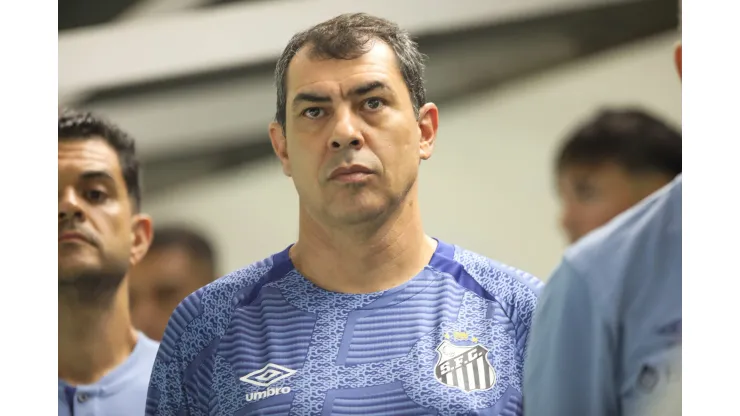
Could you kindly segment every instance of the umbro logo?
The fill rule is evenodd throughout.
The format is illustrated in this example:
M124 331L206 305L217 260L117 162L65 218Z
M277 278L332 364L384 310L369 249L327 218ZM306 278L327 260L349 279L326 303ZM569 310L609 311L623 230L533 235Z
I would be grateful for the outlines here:
M258 387L268 387L277 382L294 375L297 371L275 364L270 363L261 369L250 373L240 378L240 380Z
M257 387L267 387L267 389L262 391L250 392L246 394L246 401L255 401L281 394L287 394L291 391L290 387L269 387L276 383L294 375L296 371L273 363L269 363L263 368L248 374L240 378L240 380Z

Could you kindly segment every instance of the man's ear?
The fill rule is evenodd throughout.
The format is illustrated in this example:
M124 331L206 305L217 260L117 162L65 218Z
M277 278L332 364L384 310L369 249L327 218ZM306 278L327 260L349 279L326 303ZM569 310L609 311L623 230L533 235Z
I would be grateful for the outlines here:
M269 133L273 149L281 163L284 174L289 177L292 175L289 158L287 150L287 140L285 136L285 132L283 126L276 122L272 122L269 126Z
M439 117L438 107L433 103L426 103L419 111L418 124L420 132L420 157L423 161L429 159L433 153L438 129Z
M131 234L132 240L132 247L129 261L131 266L138 264L143 259L147 252L151 243L153 236L153 222L150 216L143 214L135 214L133 218Z

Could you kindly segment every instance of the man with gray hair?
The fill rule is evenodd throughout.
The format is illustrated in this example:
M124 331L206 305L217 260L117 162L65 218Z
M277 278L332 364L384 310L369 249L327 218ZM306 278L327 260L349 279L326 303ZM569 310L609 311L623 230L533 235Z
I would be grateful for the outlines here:
M422 79L423 59L409 35L392 22L364 14L347 14L331 19L293 37L276 65L277 111L268 131L285 175L292 178L299 197L299 241L279 253L222 278L189 296L175 311L166 330L152 376L147 415L202 414L289 414L428 415L497 414L521 415L523 363L531 319L541 282L527 274L424 234L417 196L419 165L433 154L438 124L438 107L426 101Z

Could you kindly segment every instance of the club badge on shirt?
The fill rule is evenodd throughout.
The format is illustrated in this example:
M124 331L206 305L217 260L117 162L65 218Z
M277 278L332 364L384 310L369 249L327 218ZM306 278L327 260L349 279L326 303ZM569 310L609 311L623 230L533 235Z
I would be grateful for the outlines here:
M436 350L438 354L438 360L434 370L435 378L441 383L449 387L457 388L467 393L489 390L493 387L496 381L496 373L488 357L489 350L478 342L477 337L470 337L464 332L455 332L451 335L445 333L445 338L439 345Z

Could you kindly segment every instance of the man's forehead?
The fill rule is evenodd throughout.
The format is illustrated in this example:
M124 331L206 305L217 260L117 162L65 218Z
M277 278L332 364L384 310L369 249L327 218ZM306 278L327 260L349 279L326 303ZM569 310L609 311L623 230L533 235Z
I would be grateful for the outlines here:
M95 171L106 172L115 179L122 178L122 172L118 156L114 149L103 140L94 138L84 139L70 139L59 141L58 154L58 167L60 172L65 171L74 172L78 174L84 174L84 172Z
M585 160L583 161L573 162L563 166L560 173L564 175L575 176L584 176L615 172L622 170L622 165L610 159L595 159L590 161Z
M560 172L560 177L580 177L587 176L593 173L598 171L602 167L598 164L587 164L574 164L567 166L563 167Z
M350 89L365 82L377 80L382 81L392 88L397 82L404 83L395 54L388 45L381 41L376 41L368 51L354 59L334 59L315 56L312 51L312 46L309 44L300 49L289 65L287 75L287 86L289 95L294 95L309 89L319 88L326 89Z
M109 163L114 161L117 162L118 158L116 151L101 138L70 138L58 141L58 156L60 160L67 159L89 160Z
M193 256L187 249L177 246L169 246L167 247L160 247L148 252L141 262L134 270L135 280L148 280L152 285L161 284L181 285L193 279L199 279L205 268L203 261Z
M559 179L561 182L579 185L584 184L622 184L629 180L629 175L622 166L616 163L608 162L586 165L572 166L562 171L559 175Z
M167 267L175 269L190 269L199 260L193 256L191 251L178 243L178 244L157 247L150 250L142 261L142 264L150 265L158 268L163 267ZM156 232L154 237L156 240Z

